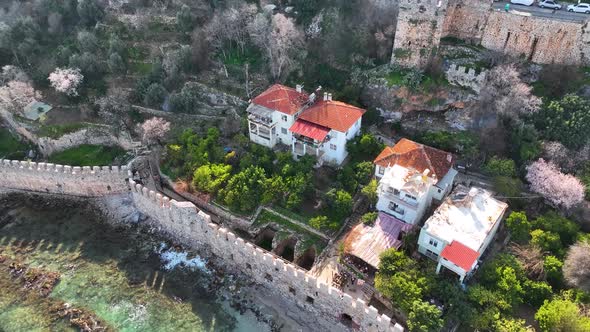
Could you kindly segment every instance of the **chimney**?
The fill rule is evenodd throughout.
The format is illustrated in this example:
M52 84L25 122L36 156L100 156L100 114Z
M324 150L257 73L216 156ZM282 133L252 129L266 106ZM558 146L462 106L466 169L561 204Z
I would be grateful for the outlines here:
M331 101L332 101L332 94L330 93L328 93L328 100Z
M326 92L324 92L323 100L326 101L328 100L328 93Z
M303 85L301 85L297 84L296 87L296 91L299 93L303 92L302 91Z

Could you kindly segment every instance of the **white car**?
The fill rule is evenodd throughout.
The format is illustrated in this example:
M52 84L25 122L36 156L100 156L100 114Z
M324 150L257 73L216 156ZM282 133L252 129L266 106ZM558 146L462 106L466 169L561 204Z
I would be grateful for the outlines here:
M510 3L515 4L530 6L533 5L534 1L535 0L510 0Z
M590 4L582 3L578 3L580 4L573 5L569 5L567 8L568 11L571 12L583 13L590 14Z
M538 6L541 8L547 8L552 9L559 10L563 7L555 1L551 0L543 0L539 2Z

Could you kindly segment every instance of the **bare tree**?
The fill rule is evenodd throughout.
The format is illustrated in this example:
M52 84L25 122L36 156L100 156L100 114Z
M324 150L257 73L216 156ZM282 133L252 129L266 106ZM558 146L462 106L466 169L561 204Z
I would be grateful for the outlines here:
M572 286L577 287L586 291L590 291L590 244L586 242L578 242L570 247L567 254L563 267L563 273L566 281Z
M215 49L221 51L224 57L227 57L225 46L229 44L229 48L236 47L243 54L248 40L248 34L246 28L248 22L251 21L257 10L255 5L244 4L238 7L231 7L216 13L205 27L210 45Z
M538 246L528 245L520 245L515 243L510 246L510 250L517 258L527 273L528 277L535 280L542 280L545 274L544 269L544 259L542 250Z
M304 39L304 34L296 26L293 20L279 13L270 17L266 14L259 13L248 26L248 29L251 40L260 48L265 51L265 54L269 62L271 73L274 79L278 80L287 75L295 65L298 51L303 51Z

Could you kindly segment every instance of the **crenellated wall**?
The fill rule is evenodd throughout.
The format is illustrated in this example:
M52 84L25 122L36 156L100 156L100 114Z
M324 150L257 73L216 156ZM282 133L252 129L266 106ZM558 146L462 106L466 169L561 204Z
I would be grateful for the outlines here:
M344 314L348 315L365 331L404 331L400 324L394 324L388 316L378 314L378 310L359 299L355 299L339 290L320 282L301 268L237 236L229 230L211 222L210 217L196 208L192 203L175 201L152 191L130 180L134 203L139 210L156 220L161 230L171 235L178 240L189 245L203 244L209 247L214 254L224 259L225 263L232 265L250 276L258 283L264 284L282 296L288 298L307 310L319 315L337 320Z
M487 71L483 70L477 75L475 69L462 66L458 66L455 64L451 64L449 68L445 72L446 78L451 84L469 88L479 93L484 84L487 75Z
M49 163L40 163L25 161L13 161L0 159L0 187L29 191L90 197L96 197L127 192L129 188L127 183L128 173L126 166L120 167L116 166L92 167L87 166L83 167L60 165Z

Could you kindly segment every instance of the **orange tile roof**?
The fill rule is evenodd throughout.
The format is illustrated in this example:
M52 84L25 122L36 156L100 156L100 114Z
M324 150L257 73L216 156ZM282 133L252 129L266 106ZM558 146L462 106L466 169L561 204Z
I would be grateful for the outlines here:
M430 170L429 177L435 177L438 179L442 179L453 165L455 158L453 154L418 143L405 138L402 138L399 142L392 147L386 147L377 157L374 161L374 164L384 167L392 166L396 164L408 168L412 168L420 172L424 172L425 168Z
M479 257L479 253L472 249L457 241L453 241L442 250L441 257L449 261L463 269L464 271L469 272L473 268L474 264Z
M298 92L294 89L280 84L275 84L270 87L252 100L252 103L290 115L292 115L299 111L305 104L308 100L308 95L302 92Z
M329 100L328 101L320 100L300 115L299 118L300 119L344 133L351 128L356 121L362 117L366 110L342 102Z

